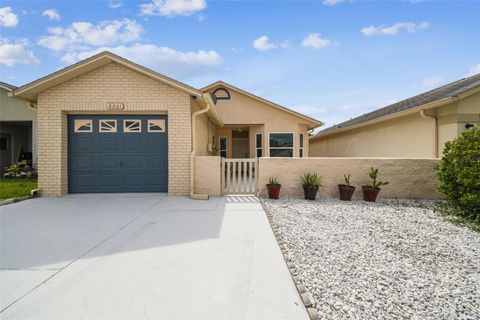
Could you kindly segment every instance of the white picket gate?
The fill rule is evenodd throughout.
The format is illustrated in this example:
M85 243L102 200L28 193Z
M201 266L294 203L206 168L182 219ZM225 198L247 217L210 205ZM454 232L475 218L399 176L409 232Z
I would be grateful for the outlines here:
M222 158L222 184L224 187L224 194L255 194L256 190L258 173L258 159L228 159Z

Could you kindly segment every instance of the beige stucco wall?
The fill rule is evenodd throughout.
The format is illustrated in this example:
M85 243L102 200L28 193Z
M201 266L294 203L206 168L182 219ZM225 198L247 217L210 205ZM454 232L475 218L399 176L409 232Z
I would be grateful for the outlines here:
M221 196L221 158L217 156L196 156L195 159L195 194L204 194L212 196Z
M319 192L319 196L338 197L338 184L344 183L343 174L351 173L351 185L358 187L354 194L354 198L362 198L361 186L369 182L368 174L371 166L379 168L379 181L389 181L388 185L383 186L379 197L394 198L414 198L437 199L441 197L437 190L438 184L435 167L438 163L438 159L400 159L350 158L306 158L302 159L280 158L259 158L259 189L261 196L266 194L266 185L270 177L277 177L282 186L281 191L281 196L303 196L303 191L300 176L307 172L317 172L323 177L324 187Z
M37 128L37 112L31 108L29 108L24 100L9 97L8 94L9 91L0 88L0 121L32 121L32 142L31 149L32 153L34 162L36 162L37 156L37 144L36 140L37 136L36 132Z
M312 157L408 157L412 158L423 157L435 157L435 120L422 118L419 113L410 115L335 134L322 138L314 139L310 139L310 151L309 155Z
M307 128L308 124L301 118L280 110L267 104L240 93L234 90L228 89L231 96L231 100L218 100L216 106L219 115L226 126L235 125L242 127L250 126L249 136L249 147L251 158L255 155L254 151L255 145L255 132L263 132L263 138L264 156L269 156L268 149L268 132L283 132L294 133L294 156L298 158L299 152L299 133L304 133L307 137ZM220 130L217 130L216 142L218 146L218 137L227 135L229 147L231 151L231 133L228 133L229 130ZM209 89L210 92L213 92L219 86ZM305 149L308 149L308 139L305 139L306 145ZM303 152L306 157L308 152Z
M428 115L437 117L437 130L435 124L435 120L422 118L419 112L385 121L315 139L310 139L310 156L315 157L412 157L441 157L445 142L455 140L465 129L465 125L468 123L480 126L480 93L475 93L455 102L426 111ZM438 135L437 148L435 148L435 135L436 129Z
M42 195L51 196L60 196L66 194L68 190L68 170L67 155L68 149L67 114L87 113L118 114L123 112L116 112L106 111L106 102L122 102L126 105L124 113L135 113L152 114L159 113L168 114L169 182L168 190L170 194L189 194L191 138L191 108L189 95L127 68L114 63L110 63L100 68L43 92L38 97L38 145L39 185Z

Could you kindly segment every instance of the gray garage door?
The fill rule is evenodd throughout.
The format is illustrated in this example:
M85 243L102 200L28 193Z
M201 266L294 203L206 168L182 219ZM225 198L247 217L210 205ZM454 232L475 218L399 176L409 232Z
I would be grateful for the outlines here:
M69 155L69 193L122 192L168 192L168 149L167 116L161 115L70 115L68 121L69 139L68 143Z

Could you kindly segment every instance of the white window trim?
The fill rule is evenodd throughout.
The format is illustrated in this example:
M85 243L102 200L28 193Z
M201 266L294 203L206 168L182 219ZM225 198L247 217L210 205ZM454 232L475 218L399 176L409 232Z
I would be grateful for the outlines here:
M255 136L255 158L257 158L257 153L259 149L262 150L262 156L264 155L263 148L264 143L263 138L263 133L256 133ZM258 147L257 142L257 136L261 136L262 147Z
M118 120L116 119L99 119L98 123L99 127L99 132L104 133L117 133L118 131ZM114 131L103 131L101 126L101 122L104 121L114 121L115 123Z
M158 118L156 119L147 119L147 132L158 133L162 133L166 132L166 123L165 119L162 119ZM162 121L163 123L163 130L151 130L150 125L150 121L155 121L157 120Z
M73 123L74 128L74 132L77 133L92 133L93 131L94 122L93 119L74 119L74 125ZM76 121L79 120L90 121L91 123L90 130L78 130L78 128L76 128Z
M218 150L221 157L221 150L222 152L221 146L221 142L220 144L221 139L225 139L226 141L225 148L226 146L225 152L226 156L225 158L229 157L228 156L228 137L226 136L219 136L218 139Z
M299 146L299 158L300 156L300 149L302 152L301 158L305 157L305 137L304 133L299 133L299 141L300 139Z
M124 119L123 122L123 133L141 133L142 131L142 120L140 119ZM129 121L139 121L140 126L139 127L139 131L126 131L126 122Z
M268 153L269 157L271 157L270 152L271 147L270 146L270 135L273 134L292 134L293 146L291 147L273 147L273 149L292 149L292 157L295 157L295 145L296 147L295 138L295 133L293 132L268 132L268 138L267 142L268 148Z

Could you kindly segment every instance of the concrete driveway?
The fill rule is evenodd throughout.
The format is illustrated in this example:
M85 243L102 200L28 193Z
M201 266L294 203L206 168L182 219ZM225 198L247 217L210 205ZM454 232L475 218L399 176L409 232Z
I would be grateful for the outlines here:
M237 197L215 198L205 201L191 200L186 197L168 197L162 194L93 194L89 195L72 195L60 198L40 198L0 207L1 229L0 318L5 319L219 319L309 319L297 293L260 203L255 197Z

